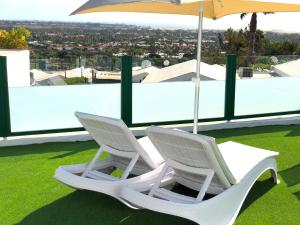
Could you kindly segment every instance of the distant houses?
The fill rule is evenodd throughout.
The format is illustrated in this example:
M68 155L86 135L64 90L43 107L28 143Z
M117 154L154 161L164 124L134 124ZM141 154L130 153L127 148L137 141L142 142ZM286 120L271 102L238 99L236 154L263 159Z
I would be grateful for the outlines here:
M149 66L144 68L140 67L134 67L132 73L132 83L152 83L161 82L184 81L191 81L196 75L196 60L191 60L184 62L180 63L161 68L149 65ZM45 72L38 70L31 70L32 76L35 81L33 85L64 85L64 79L74 77L85 77L89 83L116 83L120 82L121 78L121 72L117 71L100 71L94 70L90 68L76 68L71 70L50 72ZM212 65L202 62L201 63L201 80L205 81L214 80L225 80L226 74L226 68L223 66L215 64L216 65ZM236 79L239 79L238 75Z
M134 67L132 73L132 79L133 83L149 83L158 82L181 81L191 81L196 75L196 60L191 60L185 62L169 66L163 68L159 68L150 65L145 68L138 67ZM33 85L61 85L65 84L63 79L74 77L84 77L88 79L90 83L116 83L120 82L121 78L121 73L117 71L116 72L108 71L97 71L90 68L76 68L71 70L50 72L44 72L40 70L31 70L32 76L35 81ZM224 66L216 65L210 65L201 61L201 80L225 80L226 70Z
M66 85L65 79L67 78L84 77L88 83L119 83L121 79L121 71L98 71L94 69L82 67L64 71L45 72L38 70L31 70L32 78L33 80L32 85ZM153 66L150 64L146 67L133 67L132 76L132 83L153 83L162 82L185 81L191 81L196 75L196 60L190 60L188 61L160 68ZM236 75L236 79L247 79L251 78L253 79L289 76L299 76L300 66L300 59L273 66L271 71L256 71L253 76L248 78L240 77L240 71L237 71ZM225 66L215 64L213 65L201 62L201 75L200 77L202 81L221 80L226 80L226 70Z

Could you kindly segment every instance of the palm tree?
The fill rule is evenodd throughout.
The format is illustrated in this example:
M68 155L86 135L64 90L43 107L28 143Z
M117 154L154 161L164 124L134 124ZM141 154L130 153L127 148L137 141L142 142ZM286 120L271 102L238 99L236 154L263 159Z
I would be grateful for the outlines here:
M255 52L255 41L256 37L257 23L257 14L255 11L253 14L252 12L251 19L249 25L249 36L248 49L247 64L249 65L253 64L253 60L252 59ZM242 13L240 16L241 19L243 19L246 17L247 13ZM271 13L265 12L264 15L270 14Z
M251 18L249 25L249 35L248 50L247 63L248 65L252 64L252 58L254 54L255 48L255 36L257 28L257 13L252 13ZM240 16L241 19L244 19L246 17L247 13L242 13Z

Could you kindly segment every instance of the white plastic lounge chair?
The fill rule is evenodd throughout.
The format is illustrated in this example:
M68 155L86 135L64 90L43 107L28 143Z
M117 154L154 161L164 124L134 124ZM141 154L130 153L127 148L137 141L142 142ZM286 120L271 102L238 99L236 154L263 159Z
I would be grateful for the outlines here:
M114 197L120 200L118 192L121 186L131 181L137 178L127 179L129 175L140 175L150 171L159 167L162 162L164 161L151 142L147 137L142 138L137 140L122 120L114 119L78 112L76 112L75 115L88 132L101 147L99 149L90 163L66 166L62 166L57 169L54 177L63 183L77 189L83 189L100 192ZM124 171L121 178L118 178L110 175L115 168L120 168ZM145 179L153 176L156 177L159 170L141 176ZM99 161L99 156L104 152L109 153L110 157Z
M149 187L149 180L145 182L141 180L134 183L127 184L121 191L121 198L138 208L144 208L185 218L202 225L224 225L233 224L244 201L250 189L261 174L267 170L270 170L275 183L278 183L277 176L276 162L277 152L264 150L232 142L228 142L217 145L214 138L200 135L196 135L180 131L154 127L147 128L148 136L156 148L166 160L160 174ZM186 196L163 188L173 182L178 183L190 188L198 191L198 195L195 197ZM206 193L217 194L213 197L203 201L203 199Z

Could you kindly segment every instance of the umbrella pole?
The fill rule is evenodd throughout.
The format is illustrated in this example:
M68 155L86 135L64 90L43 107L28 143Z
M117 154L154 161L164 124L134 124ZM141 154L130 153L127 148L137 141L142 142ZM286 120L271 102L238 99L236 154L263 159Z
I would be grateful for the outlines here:
M201 7L199 11L198 31L197 53L196 75L195 84L195 93L194 112L194 116L193 133L196 134L197 134L198 130L198 122L199 108L199 104L200 86L200 72L201 58L201 54L202 36L203 16L203 7Z

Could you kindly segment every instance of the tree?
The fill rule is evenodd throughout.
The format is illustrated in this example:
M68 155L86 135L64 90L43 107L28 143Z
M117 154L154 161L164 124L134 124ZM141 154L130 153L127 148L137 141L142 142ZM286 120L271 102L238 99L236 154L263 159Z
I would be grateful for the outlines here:
M257 14L255 11L253 14L252 12L251 19L249 25L249 32L248 43L248 47L247 64L249 65L253 64L253 57L255 53L255 42L256 38L257 24ZM243 19L246 17L247 13L242 13L240 16L241 19ZM265 12L264 14L271 14L266 12Z
M249 32L247 29L243 30L236 31L231 28L230 28L226 31L225 31L223 35L221 34L218 35L219 47L220 45L221 50L227 54L235 54L240 56L238 62L240 66L247 66L249 65L248 56L247 57L249 44L248 39ZM257 53L263 54L266 50L268 42L268 40L265 36L264 32L260 30L257 30L255 34L255 48L257 51ZM253 64L254 59L252 55L251 57L251 61Z
M0 29L0 49L28 49L28 41L27 41L30 36L30 31L24 28L19 28L15 29L15 28L8 31Z
M266 39L265 34L262 30L257 29L256 31L255 38L255 45L254 43L255 52L260 54L264 54L265 52L265 47L267 43L270 40Z
M299 54L299 50L298 52L299 47L299 43L292 41L273 41L269 43L267 47L266 52L269 55L295 55Z
M247 46L247 40L245 34L245 33L243 30L235 31L231 28L229 28L224 34L224 41L223 38L221 35L219 36L220 48L222 45L222 51L224 51L228 54L232 54L243 55Z

